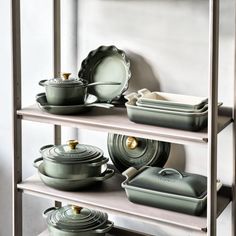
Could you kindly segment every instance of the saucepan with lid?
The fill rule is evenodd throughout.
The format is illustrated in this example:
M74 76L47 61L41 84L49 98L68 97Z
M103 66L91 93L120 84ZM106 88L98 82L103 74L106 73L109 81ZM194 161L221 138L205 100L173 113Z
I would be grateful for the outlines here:
M45 174L51 177L57 178L70 179L84 179L84 178L100 176L107 168L107 163L109 159L103 156L103 151L97 147L83 144L79 144L77 140L69 140L67 144L61 145L49 145L43 146L40 150L42 157L38 158L34 161L34 166L38 169L38 162L43 162L43 166Z
M74 78L70 78L71 73L63 73L61 78L54 78L47 80L41 80L38 84L42 86L46 88L45 89L47 101L50 105L75 105L82 104L86 101L87 95L87 88L93 86L115 85L119 85L120 83L121 82L108 81L102 82L97 82L91 83L89 84L87 80L80 79Z
M90 209L80 207L72 205L68 205L60 208L49 208L44 211L43 216L46 220L50 236L105 236L106 233L111 230L113 226L113 222L108 220L108 215L102 212Z

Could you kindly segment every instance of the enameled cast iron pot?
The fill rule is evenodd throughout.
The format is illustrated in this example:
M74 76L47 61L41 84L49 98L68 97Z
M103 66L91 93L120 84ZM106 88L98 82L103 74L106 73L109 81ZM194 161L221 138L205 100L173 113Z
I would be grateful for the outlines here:
M92 177L99 176L107 169L108 158L103 157L103 151L98 148L94 146L86 145L82 144L78 144L78 141L74 140L69 140L68 144L62 145L51 145L43 146L40 150L42 156L34 161L34 165L37 169L38 164L36 163L43 161L44 170L47 175L51 177L67 179L83 179L88 177Z
M66 206L59 208L50 208L44 211L43 216L46 220L50 236L105 236L106 233L111 230L113 226L113 222L110 222L106 213L101 212L85 208L81 208L77 206L72 206L68 205L70 206Z
M70 73L64 73L62 78L55 78L48 80L41 80L38 84L44 87L45 87L46 96L48 104L53 105L73 105L84 104L85 101L87 97L87 87L93 86L104 85L118 85L121 83L115 82L96 82L88 84L88 81L80 79L70 78L69 79Z

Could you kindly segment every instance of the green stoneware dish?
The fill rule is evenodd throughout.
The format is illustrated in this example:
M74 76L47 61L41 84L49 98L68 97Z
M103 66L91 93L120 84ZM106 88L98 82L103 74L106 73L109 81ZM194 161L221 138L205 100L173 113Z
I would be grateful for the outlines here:
M48 80L41 80L38 84L44 87L45 87L45 91L47 100L50 105L62 106L67 105L75 105L84 104L86 100L87 96L87 88L93 86L98 86L98 87L102 85L103 87L108 85L116 87L116 86L121 84L118 82L109 81L90 83L89 85L88 81L80 79L73 78L69 78L70 74L71 73L64 73L62 78L55 78Z
M44 170L47 175L51 177L60 178L77 179L83 179L89 177L99 176L106 170L107 166L108 158L103 157L103 151L100 149L94 146L82 144L78 144L78 140L69 140L68 144L60 145L49 145L43 146L40 150L42 157L38 158L34 162L36 169L38 165L37 163L43 161L44 165Z
M106 169L101 175L93 177L88 177L83 179L79 179L57 178L48 176L45 172L44 167L44 163L41 163L38 167L38 173L41 180L44 184L48 186L59 190L66 191L76 191L90 187L92 185L97 184L106 180L110 178L114 175L114 170L110 169Z
M136 103L139 97L137 93L132 93L124 97L129 101L124 105L126 105L128 118L133 122L159 126L179 129L193 131L199 131L207 126L208 110L201 112L196 112L192 113L188 112L180 112L154 108L141 107L136 105Z
M167 161L170 151L170 147L171 147L170 143L153 140L135 137L109 133L108 135L107 142L108 151L111 159L117 169L122 172L132 166L138 169L146 165L163 167Z
M185 95L175 94L171 93L157 92L152 92L145 88L140 90L139 89L138 93L140 96L137 102L142 105L148 105L156 108L167 109L173 109L177 111L190 112L194 110L198 110L204 107L207 103L208 99L205 97L200 97Z
M36 96L36 101L40 109L47 112L52 114L63 115L70 115L81 114L90 111L92 107L109 108L107 109L114 107L112 104L102 103L96 103L97 99L97 97L93 95L89 94L88 95L84 104L76 105L64 105L66 106L52 105L48 104L47 100L46 95L45 93L41 93Z
M43 216L46 220L50 236L105 236L106 233L111 230L114 224L108 220L108 215L102 212L93 210L86 208L82 208L74 205L62 206L64 207L58 208L52 207L47 209L43 212Z
M123 93L127 90L128 86L129 79L131 78L130 64L129 60L125 54L125 52L119 49L114 46L101 46L95 50L91 51L86 58L82 61L80 69L78 73L79 78L86 80L90 83L97 82L105 82L109 81L118 82L121 84L118 86L114 86L112 85L108 87L102 86L92 87L88 89L89 93L96 95L101 102L110 102L114 100L118 100Z
M129 168L129 169L122 173L127 179L122 183L122 187L125 189L128 199L132 202L140 204L147 205L155 207L184 213L192 215L201 215L205 209L207 198L207 178L203 176L184 172L180 172L174 169L168 168L164 169L156 167L144 167L138 170L132 167ZM223 185L219 182L217 182L217 190Z

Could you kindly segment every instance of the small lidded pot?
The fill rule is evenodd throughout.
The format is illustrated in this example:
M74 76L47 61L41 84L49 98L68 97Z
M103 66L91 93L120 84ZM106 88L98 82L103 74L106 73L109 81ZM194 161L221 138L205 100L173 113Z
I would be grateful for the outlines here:
M97 147L91 145L79 144L77 140L69 140L67 144L61 145L49 145L43 146L40 150L42 157L38 158L34 162L35 167L37 168L37 162L43 162L43 167L45 172L48 176L56 178L71 179L75 179L79 180L84 179L90 177L97 177L106 171L107 167L107 163L109 159L103 156L103 151Z
M46 88L45 89L47 101L50 105L57 105L61 106L66 105L75 105L84 104L87 97L87 88L88 82L84 80L80 79L72 78L70 77L71 73L63 73L61 78L53 78L49 80L41 80L38 84L42 86Z
M72 205L68 205L60 208L56 208L52 207L44 211L43 216L46 220L50 236L104 236L113 227L113 223L108 220L108 215L102 212L76 206Z

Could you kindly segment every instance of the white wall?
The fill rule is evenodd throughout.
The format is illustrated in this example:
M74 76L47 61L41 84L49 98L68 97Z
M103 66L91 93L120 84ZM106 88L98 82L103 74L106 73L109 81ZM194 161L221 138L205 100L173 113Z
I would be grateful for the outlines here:
M80 0L78 8L78 45L72 39L76 22L72 18L64 24L64 33L68 24L67 34L70 37L64 37L63 46L64 50L63 69L72 71L76 73L76 64L80 65L81 60L85 58L90 51L101 45L108 45L113 44L127 51L131 59L133 76L131 80L129 91L144 87L156 88L162 91L189 94L203 96L207 96L208 28L208 0L190 0L161 0L157 1L147 0L131 0L125 1L109 0ZM23 105L33 104L35 94L42 91L37 84L39 80L47 78L52 76L51 35L51 21L52 1L28 0L22 0L22 45ZM11 109L10 86L11 77L10 64L10 3L6 0L0 0L0 30L1 34L0 55L0 67L5 80L0 88L1 102L4 112L0 120L1 139L0 152L1 163L0 170L0 207L3 211L0 215L0 236L11 236L11 202L10 198L11 190L10 178L11 160L12 151L8 148L11 141ZM219 95L221 101L228 105L232 105L233 91L233 33L234 7L233 0L223 0L221 4L220 68ZM48 125L24 122L23 142L28 146L23 149L24 157L24 176L28 176L35 172L31 164L34 158L38 157L38 148L44 144L52 142L52 128ZM173 145L172 152L167 166L177 167L194 172L206 174L206 148L201 146L191 146ZM41 216L41 211L52 203L50 202L24 195L24 217L25 225L24 236L36 235L45 226ZM230 184L232 177L232 167L230 163L232 159L232 126L219 135L219 155L218 176L225 183ZM79 138L82 143L89 143L103 148L107 155L106 146L106 133L102 133L80 130ZM229 235L230 225L230 211L226 211L219 221L219 235ZM64 1L64 16L70 11L68 2ZM147 232L157 234L157 230L152 227L147 227ZM76 53L68 46L68 42L73 43ZM78 47L78 60L75 64L77 51ZM122 220L118 220L120 224L126 224ZM134 228L140 227L131 222ZM159 235L167 235L162 231ZM66 53L67 49L71 53ZM178 235L176 231L173 235Z

